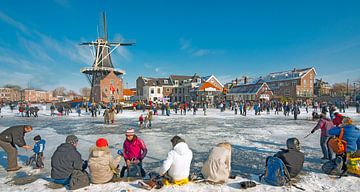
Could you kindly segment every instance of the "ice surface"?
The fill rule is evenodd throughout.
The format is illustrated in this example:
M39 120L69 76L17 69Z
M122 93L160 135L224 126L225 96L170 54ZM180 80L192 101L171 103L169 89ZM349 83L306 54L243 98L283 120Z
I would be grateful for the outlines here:
M276 115L272 112L269 116L264 112L259 116L255 116L253 111L248 111L248 116L234 115L233 111L228 110L222 113L216 109L209 109L205 117L200 109L195 116L190 112L185 116L172 112L171 116L154 116L153 128L138 134L138 118L142 111L126 111L122 114L118 114L114 125L104 125L102 115L92 119L89 113L84 113L79 117L75 112L68 116L60 116L50 117L50 112L40 107L39 118L32 118L21 117L16 111L12 112L6 107L2 109L3 118L0 119L0 132L10 126L22 124L30 124L34 127L34 131L26 135L27 144L33 144L32 138L39 133L46 141L45 158L45 168L41 178L32 183L24 185L12 185L6 182L17 176L13 173L6 173L6 153L0 149L0 185L1 191L47 191L52 190L45 186L50 175L50 159L57 146L63 142L68 134L76 134L79 138L79 144L78 149L81 153L83 158L87 160L90 146L94 145L97 138L103 137L108 140L113 156L120 149L125 138L124 133L127 128L135 128L138 136L144 140L148 148L148 154L144 161L144 168L148 171L156 171L171 148L170 140L172 136L178 135L184 138L194 153L192 172L198 172L210 151L218 142L229 141L232 145L232 173L238 175L236 179L230 180L227 184L221 185L198 184L192 183L185 186L177 186L165 187L157 191L240 191L238 183L252 178L258 181L257 176L264 172L265 157L273 154L281 148L285 148L286 138L295 137L299 138L306 157L304 168L298 179L296 185L310 191L357 191L360 187L359 178L351 176L335 179L321 173L321 151L319 143L320 131L319 131L305 139L304 138L317 123L311 120L311 112L307 113L303 111L299 116L297 121L293 120L292 116ZM123 183L119 182L100 185L92 185L78 191L119 191L124 190L143 191L136 187L138 182ZM256 187L247 191L300 191L293 187L274 187L263 183ZM32 152L19 149L18 161L23 164ZM355 113L355 109L349 108L346 114L354 119L355 124L359 126L360 116ZM66 191L65 187L53 191ZM25 173L30 172L24 168Z

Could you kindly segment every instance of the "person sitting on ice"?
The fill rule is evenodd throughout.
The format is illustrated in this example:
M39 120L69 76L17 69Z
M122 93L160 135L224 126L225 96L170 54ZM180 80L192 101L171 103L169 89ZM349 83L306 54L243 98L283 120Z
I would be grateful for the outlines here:
M142 178L143 177L145 177L145 171L142 166L142 162L145 157L147 153L147 148L143 140L142 140L138 137L135 134L135 130L131 128L130 128L125 131L126 138L123 145L123 155L125 162L125 166L123 166L120 173L120 177L124 177L126 169L129 172L131 164L137 165L140 169Z
M167 158L166 159L163 163L160 169L159 174L165 178L164 180L164 184L167 185L172 184L181 185L189 183L190 165L192 160L193 154L186 143L185 144L185 140L178 136L174 136L171 140L171 141L173 148L168 154Z
M79 176L79 172L83 172L87 167L87 161L82 160L81 155L77 150L78 138L74 135L70 135L66 137L66 141L59 146L56 150L51 158L51 178L53 178L55 183L60 184L66 185L70 184L71 180L76 180L77 177L73 176L75 175Z
M303 167L304 159L304 153L300 151L300 143L298 139L296 138L289 138L286 143L287 145L287 149L283 149L274 155L274 156L279 158L282 160L286 167L289 173L291 178L295 177L299 174Z
M44 168L43 157L43 152L45 148L45 140L41 139L41 137L40 135L36 135L34 138L34 142L35 142L33 149L34 155L32 155L29 159L27 163L27 166L30 166L35 160L36 168Z
M325 114L321 114L320 116L320 120L319 120L317 125L312 129L311 133L313 133L317 130L320 129L321 131L320 141L320 145L322 150L323 156L321 159L325 159L330 160L332 159L332 152L330 148L328 147L327 143L329 138L328 131L330 128L334 127L333 122L332 123L331 119L327 118Z
M96 146L91 147L90 149L90 153L89 157L88 164L90 171L91 178L91 182L97 184L101 184L109 182L113 177L114 175L118 173L117 166L121 160L122 156L119 156L114 159L111 154L110 150L108 146L108 141L104 138L99 138L96 142Z
M223 183L227 182L230 175L231 167L231 144L226 142L224 143L220 143L214 148L212 150L208 158L205 162L201 170L202 174L206 180L216 183Z

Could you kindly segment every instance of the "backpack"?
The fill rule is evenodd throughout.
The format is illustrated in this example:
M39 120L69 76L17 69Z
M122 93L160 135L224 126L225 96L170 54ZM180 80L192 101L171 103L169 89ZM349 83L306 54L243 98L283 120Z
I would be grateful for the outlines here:
M348 160L346 167L347 165L347 172L355 175L360 176L360 159L359 157L355 158L353 158L349 157Z
M74 190L82 188L90 185L89 177L87 172L85 171L78 170L74 170L71 175L69 184L69 188L70 190Z
M269 156L266 161L266 168L265 173L261 176L260 177L260 181L263 176L264 178L264 180L269 184L276 186L283 186L290 182L290 175L285 165L281 159L277 157Z
M342 173L343 160L340 156L336 157L336 158L326 162L326 163L323 164L322 169L323 172L329 175L335 175L340 176Z
M141 177L141 169L139 165L132 163L131 163L128 170L127 171L127 175L125 176L130 177Z
M340 155L346 152L346 147L347 143L344 139L343 141L344 128L341 128L341 131L339 137L334 137L330 138L328 142L328 146L332 149L332 151L338 155Z

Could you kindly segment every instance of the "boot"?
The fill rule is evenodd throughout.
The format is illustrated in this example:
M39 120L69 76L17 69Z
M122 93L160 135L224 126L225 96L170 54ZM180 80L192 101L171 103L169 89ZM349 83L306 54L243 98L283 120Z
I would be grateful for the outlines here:
M256 183L252 181L242 181L244 182L240 182L240 187L241 189L245 189L253 187L257 186L256 185Z
M20 170L22 167L20 166L18 166L13 168L9 168L8 167L7 172L11 172Z

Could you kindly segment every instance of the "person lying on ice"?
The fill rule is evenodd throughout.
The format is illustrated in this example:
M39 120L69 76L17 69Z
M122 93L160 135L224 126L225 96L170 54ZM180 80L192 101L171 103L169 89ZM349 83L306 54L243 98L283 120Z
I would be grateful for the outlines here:
M204 179L210 181L214 183L223 183L227 182L230 175L231 167L231 144L226 142L224 143L220 143L214 148L212 150L208 158L205 162L203 166L201 171L204 177Z
M96 146L91 147L90 149L90 153L89 157L88 164L90 171L91 178L91 182L97 184L101 184L109 182L117 172L117 166L121 160L122 156L119 156L114 159L112 156L108 146L108 141L104 138L99 138L96 142Z
M161 167L159 172L160 176L164 176L164 184L167 185L172 184L181 185L189 183L190 165L192 160L193 154L186 143L185 144L185 140L178 136L174 136L171 140L171 141L173 148L168 154L167 158L166 159L163 163Z
M142 140L138 137L135 134L135 130L133 129L127 129L126 134L125 132L126 138L123 145L123 156L125 160L125 166L123 166L120 173L120 177L124 177L125 173L125 170L130 170L130 167L132 163L137 165L140 169L142 178L143 177L145 177L145 171L142 166L142 161L145 157L147 153L147 148L143 140Z

